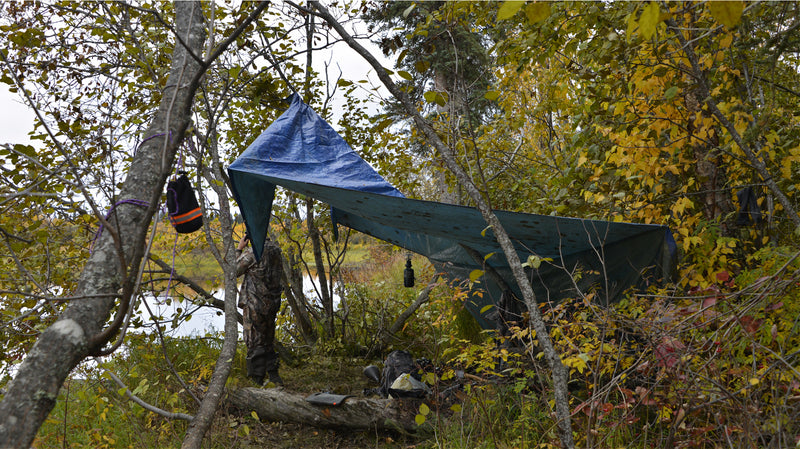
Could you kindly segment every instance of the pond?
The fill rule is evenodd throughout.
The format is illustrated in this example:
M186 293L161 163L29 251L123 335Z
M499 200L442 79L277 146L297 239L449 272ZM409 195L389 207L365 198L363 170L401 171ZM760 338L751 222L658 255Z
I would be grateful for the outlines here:
M177 314L179 309L183 315L191 314L191 319L182 321L176 328L172 329L170 324L166 322L165 334L175 337L184 336L201 336L213 332L220 332L224 330L224 315L218 314L218 310L210 307L200 307L185 301L170 301L170 305L162 298L150 296L145 299L153 314L168 319ZM304 285L303 289L308 298L316 298L316 293L311 278L305 274L303 281ZM150 315L145 304L141 303L136 311L146 321L150 321ZM224 299L224 289L215 293L215 297L221 300ZM339 300L338 295L334 295L334 307L338 308ZM241 332L241 325L238 326Z

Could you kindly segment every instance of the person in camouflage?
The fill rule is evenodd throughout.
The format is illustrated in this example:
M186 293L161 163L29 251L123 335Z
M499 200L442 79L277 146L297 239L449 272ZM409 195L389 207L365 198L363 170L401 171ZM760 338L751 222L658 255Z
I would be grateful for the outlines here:
M245 235L239 243L238 249L241 253L237 260L237 277L244 275L237 305L242 309L243 321L243 336L247 351L247 375L260 386L267 374L270 382L280 386L284 383L278 373L279 359L274 347L275 325L276 315L280 308L282 288L281 276L282 271L280 246L266 238L260 260L256 262L249 240L249 236Z

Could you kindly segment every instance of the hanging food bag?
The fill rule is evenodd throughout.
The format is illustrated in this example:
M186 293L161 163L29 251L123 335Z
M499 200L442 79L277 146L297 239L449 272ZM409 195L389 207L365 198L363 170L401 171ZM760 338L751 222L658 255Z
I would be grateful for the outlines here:
M168 182L167 193L167 204L170 221L178 233L190 233L202 228L202 213L194 192L188 179L185 172L181 172L180 176L175 180Z

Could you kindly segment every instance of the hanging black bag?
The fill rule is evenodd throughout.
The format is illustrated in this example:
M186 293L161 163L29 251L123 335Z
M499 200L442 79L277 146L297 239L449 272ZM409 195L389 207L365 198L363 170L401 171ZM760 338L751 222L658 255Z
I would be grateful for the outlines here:
M197 200L185 172L180 172L180 176L175 180L168 182L167 193L167 204L170 221L178 233L190 233L202 228L202 213Z

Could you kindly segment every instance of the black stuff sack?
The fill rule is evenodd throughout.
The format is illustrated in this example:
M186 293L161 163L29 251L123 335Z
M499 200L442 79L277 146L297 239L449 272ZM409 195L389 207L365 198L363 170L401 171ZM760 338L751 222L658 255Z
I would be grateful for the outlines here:
M386 397L392 396L396 398L403 397L424 397L424 392L418 389L407 391L394 388L396 380L402 376L412 377L418 381L420 377L419 372L419 368L409 352L401 350L395 350L388 355L384 363L384 368L382 374L382 384L378 391L381 396Z
M167 191L167 204L170 222L175 228L178 233L190 233L202 228L202 213L195 195L188 178L185 173L181 173L181 175L175 180L168 182Z

